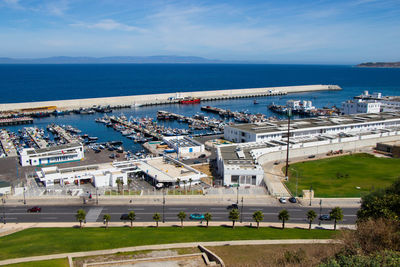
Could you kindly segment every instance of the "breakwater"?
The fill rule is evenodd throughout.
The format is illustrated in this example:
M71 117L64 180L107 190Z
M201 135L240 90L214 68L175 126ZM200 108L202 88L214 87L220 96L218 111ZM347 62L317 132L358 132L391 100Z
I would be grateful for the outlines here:
M29 109L41 109L51 107L59 110L75 108L89 108L95 106L108 106L106 105L115 106L132 106L149 105L168 104L179 103L179 99L190 97L197 98L201 98L202 101L207 101L238 98L283 95L290 93L308 92L330 90L342 90L338 85L304 85L302 86L268 87L262 88L235 89L225 90L203 91L170 93L143 95L137 95L112 97L77 99L49 101L34 102L14 103L0 104L0 111L19 111Z

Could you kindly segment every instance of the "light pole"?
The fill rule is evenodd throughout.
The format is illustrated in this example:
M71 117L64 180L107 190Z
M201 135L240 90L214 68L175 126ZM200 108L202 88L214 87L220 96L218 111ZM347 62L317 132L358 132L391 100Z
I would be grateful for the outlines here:
M312 184L310 187L310 201L309 206L313 205L312 204Z
M241 200L242 206L241 204L241 209L240 216L241 214L240 223L244 222L243 221L243 206L244 200L242 196Z
M97 185L95 189L96 189L96 205L98 205L98 190Z
M286 161L285 178L288 182L289 177L288 177L289 159L289 149L290 131L290 118L292 114L291 112L291 108L288 108L287 111L288 122L287 137L287 148Z
M320 199L320 204L319 202L320 206L320 211L319 214L320 212L319 221L319 225L321 225L321 221L322 209L322 199Z
M163 190L163 216L162 214L163 223L165 223L165 187Z
M3 223L6 224L6 220L5 209L5 204L6 202L3 196L2 200L3 210Z
M24 198L23 202L25 206L26 204L26 197L25 193L26 191L25 186L24 184L23 194Z
M239 189L240 185L238 182L237 189L237 203L236 203L238 206L239 202Z

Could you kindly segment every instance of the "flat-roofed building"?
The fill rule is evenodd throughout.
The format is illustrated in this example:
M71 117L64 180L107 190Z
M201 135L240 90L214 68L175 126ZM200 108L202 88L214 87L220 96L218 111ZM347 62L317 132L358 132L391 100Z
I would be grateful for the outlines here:
M318 136L324 134L329 135L343 133L357 134L364 132L391 128L400 126L400 114L392 112L385 112L381 113L361 114L335 117L321 117L291 120L290 131L291 137L305 137ZM280 140L287 136L287 119L280 121L273 121L261 123L226 125L224 129L224 139L237 143L256 142L261 142L275 140Z
M20 164L23 166L39 166L55 164L76 161L82 160L84 157L84 149L82 143L72 143L53 147L41 148L43 149L27 148L23 149L20 153Z
M204 145L199 142L187 136L173 136L169 137L164 137L163 139L166 144L174 149L180 155L186 155L202 153L206 150L205 149Z

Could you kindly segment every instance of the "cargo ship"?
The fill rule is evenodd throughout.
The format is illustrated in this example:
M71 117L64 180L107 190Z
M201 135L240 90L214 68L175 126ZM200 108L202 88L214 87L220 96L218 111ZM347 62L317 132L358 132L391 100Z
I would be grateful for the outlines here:
M180 104L196 104L200 103L201 99L200 98L196 98L188 97L189 98L185 98L179 101Z

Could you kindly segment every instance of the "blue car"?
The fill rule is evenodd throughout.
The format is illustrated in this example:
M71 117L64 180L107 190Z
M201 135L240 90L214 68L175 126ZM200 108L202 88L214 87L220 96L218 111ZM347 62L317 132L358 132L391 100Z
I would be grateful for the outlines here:
M204 216L203 214L193 213L195 214L190 214L189 219L192 220L204 220Z

